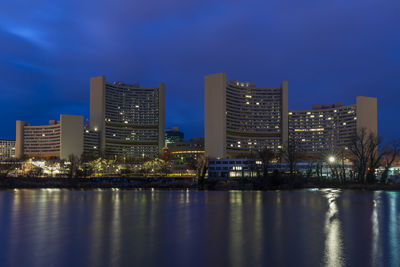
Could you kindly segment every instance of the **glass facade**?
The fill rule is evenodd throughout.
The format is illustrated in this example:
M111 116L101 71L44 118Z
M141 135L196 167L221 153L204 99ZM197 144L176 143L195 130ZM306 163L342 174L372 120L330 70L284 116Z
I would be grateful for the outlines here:
M279 149L281 145L282 113L282 91L280 87L267 88L257 87L251 83L240 83L236 81L231 81L227 83L226 92L226 138L227 144L226 148L228 153L244 153L261 151L266 148L273 150Z
M159 153L159 147L158 143L159 135L159 88L139 88L138 84L128 85L120 83L114 83L112 84L106 83L105 88L105 155L109 157L116 156L122 156L128 158L136 158L140 157L151 158L157 157Z

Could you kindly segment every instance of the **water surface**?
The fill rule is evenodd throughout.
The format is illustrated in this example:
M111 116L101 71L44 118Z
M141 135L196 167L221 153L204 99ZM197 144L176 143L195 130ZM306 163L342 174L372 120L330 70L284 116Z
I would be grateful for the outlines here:
M368 192L344 190L309 190L268 192L252 191L154 191L110 190L77 191L50 189L0 191L0 266L220 266L400 266L400 197L398 192Z

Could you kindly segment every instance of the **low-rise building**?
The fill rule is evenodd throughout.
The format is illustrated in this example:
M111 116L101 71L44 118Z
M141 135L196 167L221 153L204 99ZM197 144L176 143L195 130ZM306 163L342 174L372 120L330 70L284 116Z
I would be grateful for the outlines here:
M223 158L219 159L209 159L208 175L208 179L213 180L221 180L250 178L254 178L263 174L263 163L261 159L242 159ZM316 163L306 161L296 162L296 171L303 174L307 173L310 169L314 172L317 167ZM267 167L269 172L278 171L284 173L289 171L289 163L285 162L270 162ZM323 176L329 177L331 173L332 164L327 161L325 162L320 162L321 174ZM343 162L346 173L350 173L353 167L352 161Z
M170 143L168 146L169 159L174 160L179 160L184 161L190 159L197 159L199 155L201 155L205 153L204 146L204 138L200 137L195 137L188 141L182 141L174 143Z

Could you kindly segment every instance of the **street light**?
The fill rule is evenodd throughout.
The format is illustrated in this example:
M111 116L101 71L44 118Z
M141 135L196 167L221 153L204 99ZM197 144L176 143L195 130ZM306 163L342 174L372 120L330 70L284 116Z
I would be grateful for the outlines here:
M334 156L330 156L328 159L330 163L334 163L335 161L335 157Z

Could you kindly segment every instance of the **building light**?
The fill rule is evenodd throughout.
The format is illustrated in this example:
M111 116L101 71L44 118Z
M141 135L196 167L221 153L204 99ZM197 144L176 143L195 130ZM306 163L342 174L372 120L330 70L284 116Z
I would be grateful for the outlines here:
M310 112L305 113L308 115L309 115L312 113Z
M240 146L242 145L238 145L238 148L242 147Z
M335 114L337 111L338 110L334 110Z
M128 124L128 121L124 121L125 124Z
M134 106L137 108L139 108L139 105Z
M246 102L247 105L251 103L247 102Z
M243 83L239 84L243 87L245 84Z
M93 149L97 149L97 146L93 146Z
M241 144L241 142L239 141L236 143Z
M256 161L257 166L258 165L261 165L262 163L262 161Z
M322 113L320 116L319 114L319 117L323 117Z
M343 122L344 127L346 124L346 122Z
M89 133L89 130L84 131L87 133Z
M287 114L291 115L294 113L290 112Z
M113 137L117 136L115 135L117 134L113 133Z
M43 132L42 136L45 137L45 134Z
M332 117L328 117L327 120L332 120Z
M310 118L314 118L315 116L314 115L310 115Z
M307 140L305 139L301 139L302 142L305 142Z
M252 98L252 96L250 95L245 95L246 98Z
M94 130L95 131L97 132L98 131L98 127L95 127Z
M357 120L357 117L354 117L354 120Z
M259 105L259 102L256 102L256 105Z

